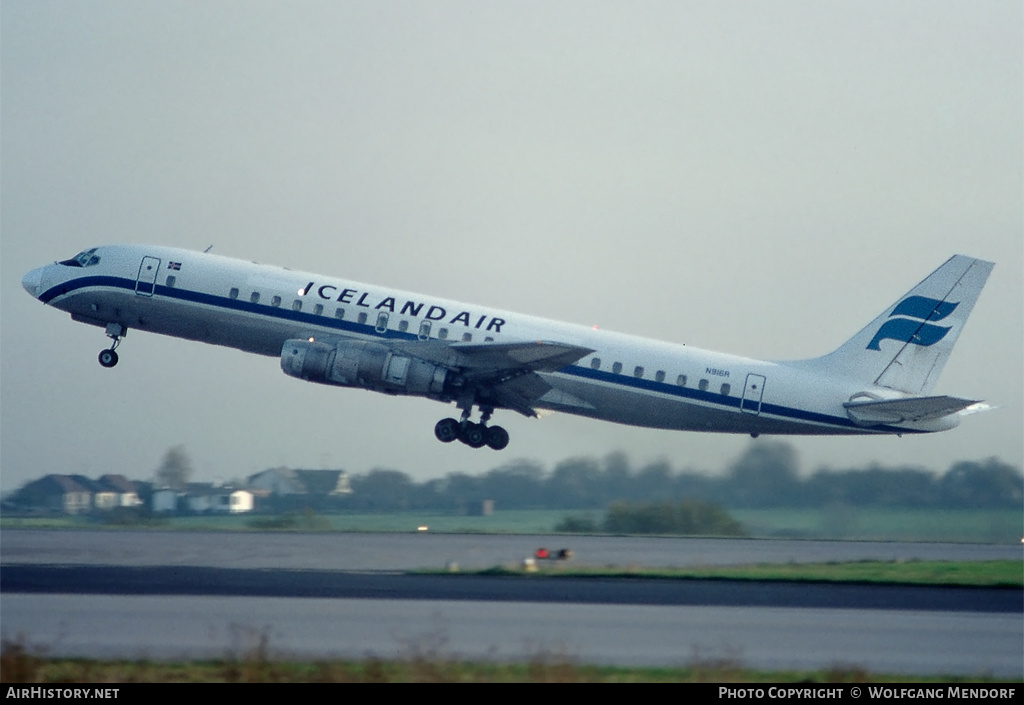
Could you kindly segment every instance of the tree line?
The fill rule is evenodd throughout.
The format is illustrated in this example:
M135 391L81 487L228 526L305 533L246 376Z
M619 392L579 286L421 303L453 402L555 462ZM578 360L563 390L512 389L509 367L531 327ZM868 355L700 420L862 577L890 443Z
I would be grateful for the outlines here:
M559 463L549 472L536 462L520 459L478 475L455 473L418 483L398 470L378 469L351 477L352 493L341 502L346 508L358 510L426 509L472 513L485 500L492 500L499 509L604 509L613 502L677 502L683 499L715 503L730 509L779 507L784 508L818 507L836 504L917 508L1021 508L1024 495L1024 476L1019 469L997 459L957 462L941 473L918 467L872 465L865 468L835 469L823 468L806 477L799 476L796 450L787 443L758 441L752 444L722 475L712 476L691 471L674 471L666 461L656 461L633 468L626 455L618 451L602 458L570 458Z

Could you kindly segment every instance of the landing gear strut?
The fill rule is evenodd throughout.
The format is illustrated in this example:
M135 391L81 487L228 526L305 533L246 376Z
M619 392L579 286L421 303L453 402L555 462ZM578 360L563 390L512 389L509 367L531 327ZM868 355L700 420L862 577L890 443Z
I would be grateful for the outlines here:
M493 412L493 407L481 407L481 423L475 423L469 420L471 407L463 409L461 420L457 421L453 418L444 418L435 425L435 435L440 442L448 443L457 440L473 448L479 448L485 445L495 450L502 450L509 444L509 435L503 427L485 425Z
M107 337L111 338L113 342L110 348L100 352L98 358L100 365L106 368L114 367L118 362L119 358L116 349L119 345L122 337L127 333L127 329L119 324L112 323L107 325L106 330Z

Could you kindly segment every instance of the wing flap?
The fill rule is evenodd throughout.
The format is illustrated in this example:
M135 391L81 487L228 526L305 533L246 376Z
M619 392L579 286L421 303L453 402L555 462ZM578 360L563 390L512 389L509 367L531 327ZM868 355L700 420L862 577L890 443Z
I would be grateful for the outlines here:
M432 340L391 343L392 350L451 368L463 376L469 383L485 390L485 396L500 405L531 417L536 415L533 405L540 398L552 391L552 387L536 373L557 371L593 352L591 348L552 341L534 341L514 343L458 343L450 344Z
M512 409L528 417L533 417L537 415L533 405L536 401L552 390L551 386L535 373L525 373L510 379L496 383L488 389L488 395L501 406Z

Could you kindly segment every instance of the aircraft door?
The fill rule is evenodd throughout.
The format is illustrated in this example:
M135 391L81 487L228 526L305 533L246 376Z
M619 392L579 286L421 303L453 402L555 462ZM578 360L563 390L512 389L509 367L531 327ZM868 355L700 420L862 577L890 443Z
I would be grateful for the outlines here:
M756 415L760 413L763 391L766 378L764 376L751 373L747 375L741 402L741 411Z
M149 256L145 256L142 260L138 273L135 291L137 295L144 296L152 296L154 292L156 280L161 260L157 258Z

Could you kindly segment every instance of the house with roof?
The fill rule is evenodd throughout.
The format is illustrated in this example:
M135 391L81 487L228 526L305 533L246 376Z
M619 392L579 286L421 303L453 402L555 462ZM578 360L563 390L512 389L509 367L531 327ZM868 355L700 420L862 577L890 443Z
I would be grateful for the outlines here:
M188 483L184 492L178 493L178 499L183 502L184 509L190 513L202 514L211 513L227 513L234 514L251 512L254 506L253 494L247 490L214 485L210 483Z
M264 490L275 496L284 496L291 495L344 496L351 493L348 474L342 470L309 470L282 468L274 468L249 476L247 484L248 488Z
M280 468L274 468L249 476L247 483L247 489L268 499L260 505L275 511L292 510L304 508L323 509L337 508L343 504L343 500L352 493L347 472L340 470L311 470Z
M28 509L38 509L72 515L82 514L91 511L93 504L93 492L90 482L83 483L69 475L50 474L28 483L12 496L11 502L16 506Z
M171 488L162 488L153 490L151 497L151 508L154 513L175 513L178 509L179 492Z
M98 510L112 510L120 507L127 508L133 508L142 505L135 483L122 475L116 474L107 474L92 482L93 496L93 506Z

